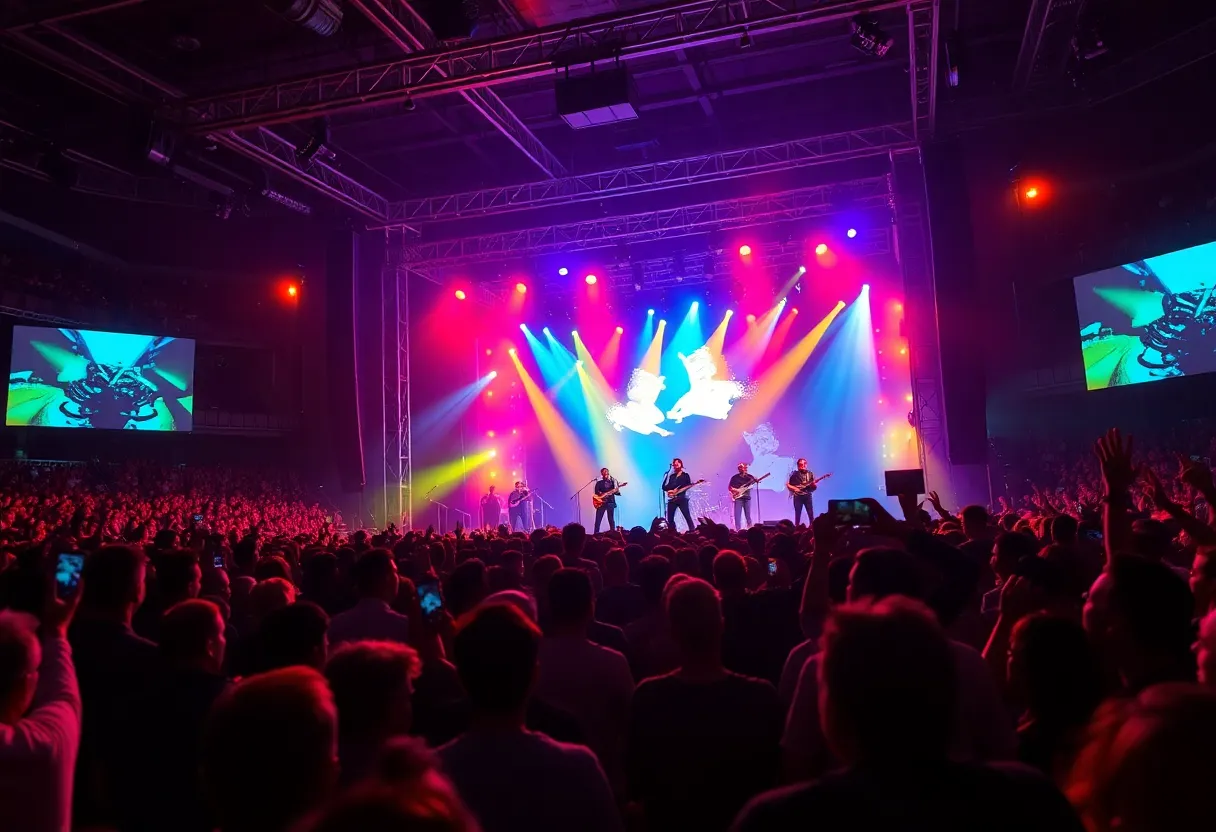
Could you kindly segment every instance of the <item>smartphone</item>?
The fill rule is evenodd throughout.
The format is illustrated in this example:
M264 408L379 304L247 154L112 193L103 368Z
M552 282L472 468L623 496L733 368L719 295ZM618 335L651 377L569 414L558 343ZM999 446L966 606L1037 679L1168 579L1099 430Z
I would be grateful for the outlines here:
M1103 539L1103 533L1099 530L1091 529L1086 531L1086 536L1090 541L1101 542Z
M775 575L777 571L777 564L775 560L770 560L768 564L768 571L769 575Z
M213 567L216 569L221 569L225 568L224 556L220 553L213 554Z
M193 522L197 524L203 521L203 514L194 514L193 517Z
M444 606L440 586L438 580L425 580L418 583L417 589L421 610L426 618L433 619L443 612Z
M56 591L59 598L64 599L74 596L79 585L85 558L83 554L73 553L60 553L57 558L55 578L56 584Z
M874 520L872 511L869 505L860 499L848 499L844 500L828 500L828 514L833 518L836 525L843 526L872 526Z

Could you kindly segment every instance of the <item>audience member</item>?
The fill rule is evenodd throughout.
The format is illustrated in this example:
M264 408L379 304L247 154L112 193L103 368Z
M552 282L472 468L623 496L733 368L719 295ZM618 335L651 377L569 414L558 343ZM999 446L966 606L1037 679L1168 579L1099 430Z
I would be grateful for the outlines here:
M359 600L354 607L333 617L330 623L328 635L330 645L335 647L347 642L362 640L392 641L404 644L409 643L408 618L389 607L397 598L399 583L397 569L391 553L386 549L373 549L361 555L354 565L352 572Z

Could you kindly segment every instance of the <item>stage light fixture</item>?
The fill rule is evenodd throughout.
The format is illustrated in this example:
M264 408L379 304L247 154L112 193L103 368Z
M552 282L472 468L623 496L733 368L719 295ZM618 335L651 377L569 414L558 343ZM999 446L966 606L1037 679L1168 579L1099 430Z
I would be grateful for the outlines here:
M824 243L821 242L816 245L814 251L817 256L821 256L826 254L828 250L828 246Z
M858 231L854 228L849 228L846 233L846 236L850 239L856 238Z
M522 323L521 322L520 327L521 331L527 332L527 328L526 324Z
M495 431L491 430L486 431L486 436L489 438L494 438L495 436Z
M1024 193L1027 199L1034 199L1038 198L1039 194L1039 189L1035 186L1031 186L1026 189Z
M578 368L583 368L584 364L583 360L580 359L575 362L575 366Z
M292 284L287 287L287 292L288 296L292 298L296 298L299 291L296 285Z
M871 14L863 13L854 16L850 22L852 32L851 43L853 47L866 54L881 58L887 54L894 42L893 38L880 28L877 19Z
M912 402L914 399L913 394L910 393L906 394L905 399L908 402Z
M907 348L905 347L901 347L899 351L900 356L908 354L907 353Z
M798 310L796 307L791 309L791 314L794 315L798 314Z
M268 0L267 5L276 13L288 21L324 37L332 36L339 31L343 18L342 4L337 0Z
M573 338L577 339L578 338L578 334L577 330L572 330L571 334Z
M724 318L728 318L732 317L734 313L733 310L729 309L725 312Z
M508 351L509 355L514 356L517 354L516 349L512 347Z
M798 269L798 273L801 274L805 274L807 270L805 265L800 265Z
M616 329L616 333L618 334L622 334L624 330L622 326L617 326Z
M498 455L496 449L491 449L488 454L490 458L494 458ZM492 474L490 475L493 475L493 471Z
M488 375L491 380L497 378L498 374L496 370L492 370Z
M756 315L749 313L746 317L746 321L749 323L754 323L756 320Z
M585 282L589 285L595 285L597 282L597 276L594 274L588 274L585 278Z
M752 254L752 250L750 245L744 244L739 247L738 251L740 256L744 257L748 257Z
M493 352L491 348L487 348L485 351L485 355L487 356L491 356Z
M690 307L690 314L694 314L698 311L699 305L698 301L693 301Z
M567 276L569 272L566 267L559 267L558 272L559 276Z
M655 310L652 308L647 311L648 316L652 316L655 314Z
M456 299L462 301L466 299L467 295L465 291L461 289L457 289L454 294Z
M546 335L551 335L550 330L547 326L543 328L542 332Z
M521 282L518 282L515 287L516 291L520 294L525 294L527 291L527 285Z
M869 292L870 288L870 284L866 283L862 285L862 291L865 292Z

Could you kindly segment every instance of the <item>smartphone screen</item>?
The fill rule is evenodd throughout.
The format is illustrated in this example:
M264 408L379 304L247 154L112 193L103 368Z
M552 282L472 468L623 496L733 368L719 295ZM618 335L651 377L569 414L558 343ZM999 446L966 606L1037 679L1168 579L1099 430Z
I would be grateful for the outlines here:
M75 553L60 553L57 558L55 578L57 595L61 598L68 598L73 596L78 588L84 563L84 555Z
M775 575L777 571L777 565L776 561L769 561L768 566L768 573L771 575Z
M221 569L225 568L224 558L222 554L218 553L213 555L213 565L215 569Z
M434 580L426 580L418 583L417 588L420 605L423 613L428 618L433 618L443 611L443 601L439 582Z
M1091 529L1086 532L1087 539L1098 542L1103 541L1103 533L1099 530Z
M873 516L870 506L861 500L855 499L848 500L829 500L829 515L835 518L835 524L843 526L869 526L873 524Z
M193 519L194 523L201 523L203 520L203 514L194 514Z

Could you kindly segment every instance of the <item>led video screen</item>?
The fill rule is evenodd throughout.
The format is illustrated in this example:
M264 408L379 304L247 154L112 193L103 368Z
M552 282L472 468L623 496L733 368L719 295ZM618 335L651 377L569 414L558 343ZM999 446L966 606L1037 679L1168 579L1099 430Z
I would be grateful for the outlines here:
M1078 277L1074 281L1087 390L1096 390L1216 371L1216 257L1216 242L1168 253Z
M14 326L6 416L6 426L143 430L148 431L190 431L192 427L195 341L188 339L76 329Z

